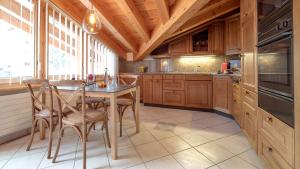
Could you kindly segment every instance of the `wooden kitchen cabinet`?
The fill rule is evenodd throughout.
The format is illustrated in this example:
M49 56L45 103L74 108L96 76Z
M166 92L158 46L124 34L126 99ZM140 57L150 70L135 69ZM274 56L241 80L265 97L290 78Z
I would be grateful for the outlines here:
M209 46L208 44L210 54L220 55L224 55L224 23L223 21L219 21L211 24L209 28L208 38Z
M242 128L243 128L244 114L242 111L242 106L241 91L241 87L239 83L233 83L232 86L232 102L231 104L232 106L230 110L231 114L234 116L235 120L240 126Z
M212 107L212 81L203 80L203 81L198 80L196 81L192 80L189 80L185 81L185 106L187 107L198 108L202 108L211 109Z
M214 76L213 79L213 108L216 110L221 111L226 113L230 113L229 111L231 107L231 94L232 89L231 82L231 78L228 76Z
M270 168L278 169L285 168L289 169L290 168L294 168L294 129L286 124L279 120L271 114L259 108L258 109L259 114L258 127L259 131L258 140L258 152L259 156L263 159Z
M177 56L189 54L191 53L190 50L190 36L188 35L185 36L180 38L173 41L169 43L169 47L168 49L169 51L169 55L172 56Z
M225 54L227 55L240 54L241 52L241 45L240 26L240 15L235 15L226 19L225 24Z
M162 104L162 90L163 88L162 79L153 79L153 86L152 90L153 94L152 92L153 97L152 102L154 104Z
M163 90L163 103L164 105L179 106L184 106L185 104L185 93L184 91L170 90Z
M248 138L249 141L253 148L253 149L257 150L258 129L257 126L258 120L256 108L250 105L246 102L243 101L242 107L244 115L244 120L243 124L244 130L245 133Z
M255 92L257 89L257 75L256 77L257 71L257 57L256 53L257 37L257 29L256 8L256 1L241 1L241 13L240 17L241 33L241 53L242 59L241 57L242 67L242 77L243 87L251 91Z
M155 104L162 104L162 75L144 75L143 78L143 101L144 103Z

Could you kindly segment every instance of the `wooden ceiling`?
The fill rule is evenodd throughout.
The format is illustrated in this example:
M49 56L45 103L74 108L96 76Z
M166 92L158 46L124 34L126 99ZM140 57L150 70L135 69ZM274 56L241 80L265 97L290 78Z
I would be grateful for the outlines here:
M167 39L180 34L212 20L227 13L239 8L239 0L90 0L52 0L50 1L70 15L76 20L81 23L86 10L90 8L92 3L99 16L102 23L102 27L101 32L96 35L104 43L115 51L120 56L127 59L131 57L134 60L142 59L163 42Z

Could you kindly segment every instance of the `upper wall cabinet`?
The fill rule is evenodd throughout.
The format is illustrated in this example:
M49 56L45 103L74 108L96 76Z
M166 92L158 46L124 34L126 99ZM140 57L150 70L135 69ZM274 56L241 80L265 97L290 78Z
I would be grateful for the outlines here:
M190 54L190 36L188 35L181 37L178 39L176 39L176 40L169 43L169 55L173 56L177 56Z
M210 25L209 30L208 38L209 42L209 48L210 54L220 55L224 55L224 22L222 21L217 21L219 22L215 22Z
M200 31L197 31L193 33L191 33L191 52L194 54L208 54L209 52L209 36L209 32L208 28L206 28Z
M240 15L236 15L226 19L225 24L225 54L228 55L240 54L241 52L240 26Z

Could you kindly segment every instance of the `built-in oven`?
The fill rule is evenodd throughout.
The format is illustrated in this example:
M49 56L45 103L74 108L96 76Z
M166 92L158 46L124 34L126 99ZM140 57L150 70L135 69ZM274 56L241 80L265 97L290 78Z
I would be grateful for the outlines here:
M258 22L258 90L259 88L258 97L258 103L259 107L274 115L276 117L287 124L292 127L294 126L294 103L293 60L293 45L291 4L289 2L279 9L277 13L273 11L271 16L265 17L263 22Z

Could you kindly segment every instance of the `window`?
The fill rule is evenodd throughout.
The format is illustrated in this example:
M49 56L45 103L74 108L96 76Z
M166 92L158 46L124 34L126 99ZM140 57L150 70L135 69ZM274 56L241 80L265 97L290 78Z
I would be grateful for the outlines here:
M69 79L82 79L82 41L83 43L82 36L83 32L80 25L75 22L69 17L61 12L49 3L48 12L49 17L48 18L48 63L48 68L47 66L48 74L48 79L52 80Z
M32 0L5 0L0 2L0 46L1 50L0 59L0 83L3 84L21 83L23 79L28 78L33 78L35 70L34 41L34 12L35 6Z
M118 62L116 54L95 38L91 36L87 36L88 42L88 47L87 66L87 73L90 74L103 75L107 67L108 73L109 75L114 76L116 75L117 69L117 62Z

